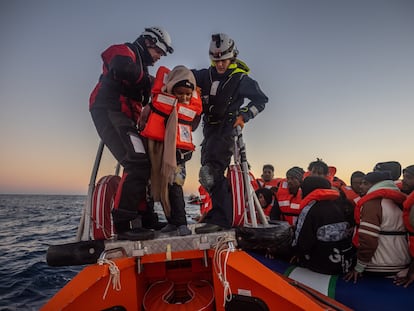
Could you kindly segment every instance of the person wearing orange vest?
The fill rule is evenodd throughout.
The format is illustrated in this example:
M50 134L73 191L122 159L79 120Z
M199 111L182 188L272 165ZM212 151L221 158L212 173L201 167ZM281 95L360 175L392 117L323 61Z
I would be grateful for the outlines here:
M296 166L289 169L286 173L286 179L282 179L277 190L276 195L277 203L272 211L271 215L271 219L278 219L283 220L289 222L290 225L295 226L297 218L300 213L300 205L302 198L302 193L301 186L303 179L304 170L301 168ZM280 214L279 219L277 216L277 212L281 213Z
M155 201L161 201L168 224L160 231L164 233L175 231L180 235L187 235L192 234L187 225L184 196L182 187L184 183L186 175L185 162L189 160L195 148L192 139L192 133L198 126L202 109L201 99L196 87L196 83L193 73L184 66L176 66L170 71L165 67L160 67L155 78L153 89L153 100L144 113L140 125L146 124L140 134L148 139L148 147L151 164L151 191Z
M353 207L355 207L357 203L361 198L361 183L365 175L362 171L356 171L351 174L350 183L350 185L342 185L340 189L344 194L347 200L351 203Z
M401 175L402 171L402 167L400 163L397 161L388 161L386 162L378 162L374 167L373 171L388 171L391 175L391 177L394 182L401 191L402 188L402 180L399 179Z
M257 197L265 215L269 220L270 218L271 213L274 203L275 203L275 199L273 191L267 188L259 188L259 189L255 191Z
M402 170L401 164L397 161L388 161L384 162L380 162L376 163L373 169L374 173L376 171L387 171L390 173L392 181L396 181L400 178Z
M409 234L409 247L411 258L411 263L408 271L406 275L399 276L395 279L394 283L398 285L402 285L406 287L414 282L414 218L413 220L414 212L414 165L406 167L403 171L403 177L402 182L401 191L408 195L406 199L403 203L403 218L404 224Z
M318 160L310 162L308 166L308 171L304 174L303 178L305 178L309 176L321 176L329 180L332 186L338 189L339 191L340 186L345 183L337 177L335 175L337 170L335 166L328 166L322 159L318 158L316 159Z
M391 176L389 172L376 172L375 174L371 174L374 172L371 172L369 177L367 178L364 176L361 182L360 186L360 190L361 198L365 196L368 192L371 187L376 183L383 180L391 179ZM354 209L354 222L353 245L356 249L357 248L359 244L357 231L358 231L360 223L360 218L361 200L358 200L358 201Z
M357 203L361 198L361 183L365 174L360 171L356 171L351 174L350 185L346 185L345 183L340 183L342 184L338 188L341 194L341 200L340 198L341 203L346 211L347 216L348 215L350 223L354 226L355 223L354 218L354 213L355 207Z
M309 163L307 172L305 172L303 178L305 178L309 176L321 176L327 178L331 183L333 179L328 177L329 173L330 173L328 165L322 160L322 159L318 158L316 160Z
M321 176L310 176L305 178L302 184L303 199L300 205L301 212L298 218L292 245L295 257L292 259L300 265L319 273L330 274L335 274L346 273L352 265L353 254L351 245L350 224L346 221L344 211L336 202L339 197L339 192L331 188L330 182L325 178Z
M279 184L282 179L283 178L274 178L274 166L270 164L267 164L263 165L261 178L255 179L252 183L254 191L261 188L265 188L270 189L274 192L276 192Z
M346 275L345 279L356 282L363 272L373 273L377 275L388 276L395 275L409 266L410 260L407 238L407 233L403 221L401 205L406 198L405 194L401 192L391 179L390 172L383 172L377 171L366 174L363 180L369 182L374 185L368 190L367 194L358 201L355 212L360 214L356 220L359 227L353 235L357 235L357 262L354 268Z
M154 65L161 57L173 52L170 35L161 27L148 27L134 42L112 45L101 54L103 62L102 72L96 85L90 96L89 103L89 109L96 129L103 142L123 168L123 174L119 185L112 212L113 222L119 239L138 240L153 238L154 232L146 229L140 224L144 217L139 210L140 203L145 202L150 169L150 165L142 139L138 132L136 125L143 107L149 102L151 94L151 84L152 78L148 72L148 67Z

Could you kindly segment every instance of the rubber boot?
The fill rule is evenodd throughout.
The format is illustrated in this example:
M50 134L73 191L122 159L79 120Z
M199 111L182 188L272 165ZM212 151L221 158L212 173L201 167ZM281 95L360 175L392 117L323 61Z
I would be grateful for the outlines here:
M113 210L112 213L114 225L115 229L117 233L117 238L120 240L134 240L132 241L153 239L155 235L153 230L147 229L142 227L142 223L141 216L138 216L137 213L128 211L120 210Z

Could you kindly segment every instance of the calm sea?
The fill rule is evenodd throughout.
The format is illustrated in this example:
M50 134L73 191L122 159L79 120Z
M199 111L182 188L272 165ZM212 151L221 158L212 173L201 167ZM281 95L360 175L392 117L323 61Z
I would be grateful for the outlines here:
M84 267L80 266L62 267L49 267L46 262L46 253L49 245L53 245L74 242L81 213L86 201L86 196L46 195L0 195L0 310L37 310ZM188 205L187 211L189 222L193 216L197 215L199 210L196 205ZM161 210L157 209L162 219Z

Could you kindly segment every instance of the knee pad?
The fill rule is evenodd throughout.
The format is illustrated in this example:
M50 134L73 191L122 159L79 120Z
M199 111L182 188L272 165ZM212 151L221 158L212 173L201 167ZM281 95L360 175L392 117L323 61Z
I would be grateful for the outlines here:
M210 192L214 185L214 176L213 171L208 165L204 165L200 168L199 175L199 181L202 186L209 192Z
M183 164L179 164L176 169L174 176L174 178L173 182L178 185L183 186L185 181L186 175L186 169L184 165Z

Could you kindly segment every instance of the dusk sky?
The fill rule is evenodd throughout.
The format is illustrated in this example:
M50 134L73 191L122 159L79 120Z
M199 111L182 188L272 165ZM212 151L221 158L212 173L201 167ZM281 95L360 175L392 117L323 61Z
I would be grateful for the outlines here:
M89 96L99 77L102 65L100 55L109 45L134 41L147 26L162 26L171 34L175 52L149 68L152 75L161 64L170 68L179 65L201 69L209 66L208 47L212 33L225 32L234 39L240 52L239 56L251 69L251 77L257 80L269 100L265 110L245 126L243 133L249 162L255 175L260 178L262 165L269 162L275 166L275 176L283 176L292 165L305 168L318 157L337 168L337 175L348 183L351 173L357 169L368 173L377 162L396 160L404 167L414 164L414 0L342 0L192 1L183 0L135 1L94 0L46 1L2 0L0 6L0 147L0 193L59 194L86 194L99 140L88 110ZM198 188L199 153L202 136L201 127L195 133L196 153L188 165L188 175L184 189L188 195ZM110 155L105 154L100 175L112 173L116 164Z

